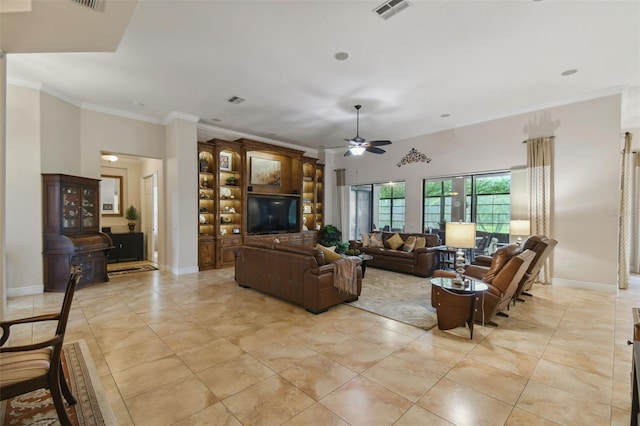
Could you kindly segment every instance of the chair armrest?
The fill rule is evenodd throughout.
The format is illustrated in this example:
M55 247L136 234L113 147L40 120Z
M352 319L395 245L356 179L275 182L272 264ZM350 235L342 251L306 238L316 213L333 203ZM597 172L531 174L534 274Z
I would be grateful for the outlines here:
M52 338L38 342L26 345L14 346L4 347L0 347L0 353L15 352L19 352L35 350L57 345L62 343L64 335L59 334Z
M10 327L14 325L23 324L46 321L58 321L60 318L60 313L44 314L36 316L5 321L0 322L0 327L3 332L0 338L0 346L4 345L8 339L10 335Z
M464 275L467 275L472 278L482 280L486 274L489 268L477 265L467 265L465 268Z
M493 257L486 255L479 255L477 256L476 256L472 263L472 264L477 265L490 267L492 262Z

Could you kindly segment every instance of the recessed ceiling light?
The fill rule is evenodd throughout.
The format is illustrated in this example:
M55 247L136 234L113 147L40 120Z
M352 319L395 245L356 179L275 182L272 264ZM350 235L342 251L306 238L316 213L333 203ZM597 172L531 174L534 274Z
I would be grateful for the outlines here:
M452 114L444 113L446 114L441 114L440 117L445 118L452 116L450 115Z
M102 154L101 159L108 162L114 162L118 161L118 157L116 155L110 154Z
M349 53L345 52L337 52L334 56L336 60L341 61L347 60L349 57L350 56Z
M570 69L561 73L562 76L567 76L575 74L579 70L575 69Z

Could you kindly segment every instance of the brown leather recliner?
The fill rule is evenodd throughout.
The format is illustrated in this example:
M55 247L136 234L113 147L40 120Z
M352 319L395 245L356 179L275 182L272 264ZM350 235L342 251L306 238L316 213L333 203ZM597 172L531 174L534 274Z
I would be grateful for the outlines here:
M464 275L480 280L490 284L497 274L506 264L510 258L522 252L521 247L516 244L512 244L499 249L491 256L477 256L476 260L465 268Z
M522 301L520 296L530 289L537 277L540 270L557 244L557 240L551 239L544 235L534 235L527 238L518 249L515 254L530 250L534 251L536 255L529 268L526 275L518 285L514 298L514 303L516 299ZM493 260L493 256L477 256L473 263L472 273L476 275L481 274L483 269L487 270L491 267ZM501 249L495 252L497 254Z
M485 281L488 285L488 290L482 293L480 302L476 305L476 310L475 321L495 325L491 320L497 314L508 308L521 280L526 276L529 266L535 257L535 253L531 250L525 250L524 252L516 255L509 258L507 262L495 275L490 282ZM504 312L502 316L507 316Z

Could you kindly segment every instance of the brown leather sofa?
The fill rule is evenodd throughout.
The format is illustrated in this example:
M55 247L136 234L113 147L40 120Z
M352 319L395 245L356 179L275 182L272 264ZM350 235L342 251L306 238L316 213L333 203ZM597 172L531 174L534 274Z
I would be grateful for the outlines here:
M315 314L326 311L330 307L343 302L349 302L357 300L361 292L362 282L362 273L360 263L358 258L356 274L357 278L357 294L349 294L339 291L334 285L334 271L336 267L335 263L325 263L324 255L322 251L312 246L292 243L252 242L244 246L239 247L236 253L235 270L235 279L241 287L250 288L269 294L298 305Z
M364 247L362 241L351 240L349 243L351 249L357 248L362 252L372 256L374 258L368 261L367 267L371 267L411 274L423 277L429 277L438 266L439 254L434 248L439 245L439 237L435 234L405 233L397 233L405 242L409 236L421 237L425 237L426 241L425 247L416 249L410 252L405 252L400 249L396 250L390 248L387 242L396 232L382 232L381 237L384 247Z

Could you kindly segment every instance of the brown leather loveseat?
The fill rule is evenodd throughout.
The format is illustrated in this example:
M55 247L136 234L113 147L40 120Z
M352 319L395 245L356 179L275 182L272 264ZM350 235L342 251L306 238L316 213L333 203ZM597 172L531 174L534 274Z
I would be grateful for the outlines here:
M236 280L241 287L249 287L304 307L308 311L316 314L326 311L330 307L343 302L349 302L357 300L361 292L362 280L362 273L359 259L356 260L356 282L352 283L356 294L349 294L338 290L334 285L334 272L337 268L336 263L325 263L324 253L319 249L306 245L292 243L252 242L247 245L239 247L236 253L235 272Z
M350 248L357 248L362 252L370 255L374 258L368 262L367 266L399 272L412 274L422 277L429 277L438 266L439 254L434 248L439 245L439 237L435 234L405 233L397 233L404 242L408 241L409 237L420 238L425 238L425 247L415 248L409 252L403 250L403 246L396 249L390 248L389 241L396 233L392 232L375 233L381 237L383 247L379 247L367 245L362 241L350 240Z

